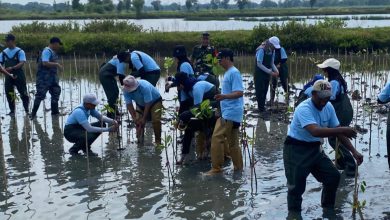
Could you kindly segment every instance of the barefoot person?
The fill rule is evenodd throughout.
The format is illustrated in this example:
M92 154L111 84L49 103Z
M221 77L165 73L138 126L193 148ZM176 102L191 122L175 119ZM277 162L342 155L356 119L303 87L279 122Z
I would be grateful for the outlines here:
M283 155L285 173L287 180L288 192L287 199L289 211L301 211L302 195L305 190L307 177L311 173L317 180L323 184L323 188L321 200L322 207L327 208L334 208L336 193L339 183L340 177L340 173L329 158L324 152L321 147L322 138L336 136L340 141L352 154L359 166L363 161L363 157L352 145L349 138L355 138L357 134L355 130L349 127L341 127L335 111L329 100L332 95L331 84L324 80L319 80L314 83L312 94L312 98L306 100L299 104L294 113L293 117L284 146Z
M88 94L83 97L83 103L72 111L67 119L64 130L64 137L70 142L75 144L68 150L71 155L78 155L78 152L81 150L86 154L90 156L94 156L98 155L91 150L91 146L94 141L99 137L102 132L116 131L118 127L117 121L101 115L95 108L99 104L99 100L97 99L96 95L92 94ZM97 122L90 124L88 119L91 116L99 120ZM107 128L106 127L105 122L113 125Z

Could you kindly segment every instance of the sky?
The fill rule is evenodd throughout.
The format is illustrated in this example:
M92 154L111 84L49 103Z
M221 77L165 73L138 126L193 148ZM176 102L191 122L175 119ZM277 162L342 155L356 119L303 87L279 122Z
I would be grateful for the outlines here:
M6 3L16 3L25 4L29 2L36 2L52 4L53 2L53 0L1 0L2 2ZM169 4L174 2L178 3L180 2L183 6L185 1L186 0L161 0L163 4ZM57 3L62 3L68 1L68 0L56 0ZM197 0L200 2L208 2L211 0ZM153 0L145 0L146 4L151 4L149 3ZM81 2L85 3L88 1L86 0L81 0ZM117 4L118 0L113 0L115 4L116 2ZM234 1L232 0L231 0L232 2ZM69 0L70 1L72 0Z

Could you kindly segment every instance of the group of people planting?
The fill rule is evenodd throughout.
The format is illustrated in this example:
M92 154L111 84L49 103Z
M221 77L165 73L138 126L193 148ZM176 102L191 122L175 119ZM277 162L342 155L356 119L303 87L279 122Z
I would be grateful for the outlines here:
M283 156L288 188L288 210L301 210L302 196L305 190L306 179L310 173L323 185L321 204L324 208L333 208L340 177L340 170L345 170L346 176L354 176L357 166L363 162L363 157L351 144L350 139L356 137L356 131L349 127L353 117L353 109L348 96L348 86L340 71L341 64L338 60L331 58L316 66L323 70L325 76L315 75L312 80L305 85L299 96L284 146ZM182 137L182 155L177 164L184 164L190 151L192 140L196 136L196 157L201 160L211 157L211 169L206 173L210 175L221 173L226 159L232 160L235 172L243 169L243 160L239 140L239 128L243 120L244 108L243 92L244 88L241 73L234 65L234 52L229 49L222 49L218 51L210 45L208 33L202 33L201 44L195 47L190 59L184 46L179 45L174 48L173 55L177 63L176 74L166 79L165 92L177 87L179 106L176 126L184 133ZM65 124L64 135L66 139L74 144L68 152L75 156L81 151L88 155L96 155L91 149L92 144L102 132L114 132L118 130L121 113L118 106L122 104L121 91L127 108L135 124L138 143L142 142L146 121L151 120L154 133L154 141L156 145L161 145L163 99L156 85L160 78L161 71L159 66L153 58L144 52L135 50L120 52L110 60L100 66L99 78L106 95L109 109L106 117L94 109L100 103L95 94L88 94L83 97L83 102L70 113ZM61 39L52 37L49 44L39 56L35 98L31 114L29 110L29 100L23 66L26 61L25 52L15 45L15 36L8 34L5 39L7 48L0 54L0 71L5 74L5 88L11 116L15 114L14 86L18 89L26 112L34 120L40 104L45 98L48 91L51 95L51 114L59 115L58 102L61 90L57 73L62 67L58 60L57 52L62 44ZM287 54L278 37L274 36L264 41L256 50L256 69L254 79L258 109L261 114L268 112L266 102L268 90L271 92L269 106L273 105L279 77L288 102L289 84L288 79ZM334 164L322 149L323 138L327 138L338 156ZM388 83L378 98L379 103L390 102L390 84ZM213 71L213 58L217 59L224 72L221 83L218 76ZM90 125L89 116L95 117L98 121ZM388 125L387 137L389 149L390 134ZM128 69L132 70L131 75L125 75Z

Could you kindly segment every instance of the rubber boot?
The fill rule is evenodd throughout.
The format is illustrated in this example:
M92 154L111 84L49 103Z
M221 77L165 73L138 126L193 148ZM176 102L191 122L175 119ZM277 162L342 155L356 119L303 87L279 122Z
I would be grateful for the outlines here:
M59 115L59 111L58 102L51 102L51 114L54 115Z
M30 117L30 119L34 119L36 116L37 111L38 111L41 101L42 100L36 99L35 98L33 107Z
M276 92L274 91L277 90L271 87L270 90L270 105L271 107L275 104L274 103L276 93L275 95Z
M29 99L24 99L23 102L23 106L25 111L28 116L29 112Z

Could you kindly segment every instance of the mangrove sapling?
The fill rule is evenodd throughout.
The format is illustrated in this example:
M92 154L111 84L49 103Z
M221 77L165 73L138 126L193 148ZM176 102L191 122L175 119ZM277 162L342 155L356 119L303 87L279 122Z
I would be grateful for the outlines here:
M169 159L168 152L167 148L172 144L172 137L168 135L168 137L165 131L164 134L164 139L163 139L161 144L157 146L157 149L166 151L165 152L166 159L166 163L165 165L167 169L168 176L168 180L169 188L170 188L171 182L172 180L172 186L174 187L176 184L175 178L172 171L171 166Z
M366 206L366 200L360 201L358 195L359 197L359 190L363 193L365 192L367 185L365 181L363 180L359 185L357 182L357 171L355 174L355 185L353 199L353 214L355 217L357 211L361 220L364 220L363 211L363 210ZM358 165L357 167L356 165L356 171L357 169Z
M122 121L122 98L121 100L122 94L120 94L119 98L117 100L117 106L120 106L118 107L119 121L118 119L119 123L120 129L117 130L117 138L119 146L117 149L119 151L124 150L123 145L123 141L122 134L123 136ZM117 120L117 111L115 111L115 120Z
M110 107L108 103L106 104L104 104L102 109L101 112L103 117L103 113L106 112L106 116L109 113L114 113L115 111L111 106ZM103 137L101 134L101 147L103 153ZM101 123L101 128L103 128L103 121L102 117L100 121Z

